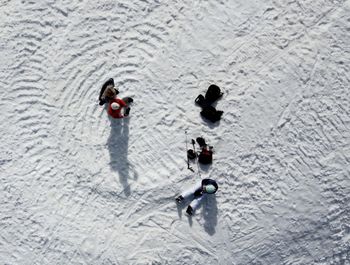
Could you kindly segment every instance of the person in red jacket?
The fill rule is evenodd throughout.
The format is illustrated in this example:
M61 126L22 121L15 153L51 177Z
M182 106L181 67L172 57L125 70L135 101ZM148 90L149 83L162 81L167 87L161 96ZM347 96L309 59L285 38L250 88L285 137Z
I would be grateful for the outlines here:
M128 116L130 111L130 107L128 105L133 102L132 98L125 98L121 99L116 97L109 102L108 110L107 110L109 115L112 117L117 119L126 117Z

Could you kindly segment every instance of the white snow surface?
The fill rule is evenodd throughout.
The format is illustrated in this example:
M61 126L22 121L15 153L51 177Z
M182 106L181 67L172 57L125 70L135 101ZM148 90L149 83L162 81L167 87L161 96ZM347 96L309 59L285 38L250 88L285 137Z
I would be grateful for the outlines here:
M0 5L0 78L1 90L0 203L0 264L150 264L154 265L249 264L350 264L350 0L185 0L181 1L139 0L102 1L84 0L12 0L1 0ZM99 106L97 98L102 84L110 77L114 78L121 96L131 96L135 99L129 119L110 121L104 107ZM192 218L185 214L186 206L177 206L174 199L183 189L206 177L214 178L219 184L218 193L208 197ZM217 84L225 94L215 106L224 113L220 122L211 125L201 118L194 100L199 93L204 94L210 84ZM189 140L202 135L215 150L213 165L199 168L193 163L194 173L187 169L186 154L185 131Z

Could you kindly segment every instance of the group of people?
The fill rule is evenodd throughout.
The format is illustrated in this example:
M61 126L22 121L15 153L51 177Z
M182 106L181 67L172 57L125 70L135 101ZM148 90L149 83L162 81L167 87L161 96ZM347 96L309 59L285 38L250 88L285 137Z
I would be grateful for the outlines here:
M218 191L218 186L215 180L206 178L199 181L194 185L190 188L181 193L180 195L175 198L176 202L180 204L187 203L189 204L186 209L186 213L191 216L200 205L203 199L206 196L210 194L214 194ZM196 140L200 147L200 151L197 153L195 150L195 142L193 138L192 141L193 149L187 149L187 158L193 160L198 159L198 163L205 165L212 164L213 147L206 144L205 140L201 137L197 137ZM188 168L191 169L189 165L188 163Z
M103 105L107 103L108 104L107 113L113 118L117 119L124 118L128 116L130 112L130 105L133 101L132 97L118 98L117 96L119 93L118 89L115 87L113 78L111 78L106 82L105 82L101 89L99 97L99 105Z
M134 100L130 97L120 98L116 95L120 94L118 90L115 86L113 78L111 78L104 83L100 91L99 98L99 105L103 106L104 104L108 104L107 111L108 115L115 119L119 119L124 118L129 116L130 110L130 105ZM187 214L192 215L199 206L204 197L208 194L214 194L218 190L218 186L215 180L207 178L199 181L197 184L181 193L180 195L175 198L176 202L180 204L180 203L189 202L186 212ZM196 139L199 145L200 145L201 151L198 156L198 161L204 164L210 164L212 161L212 147L210 146L208 147L203 138L200 137Z
M181 193L176 199L177 202L180 203L187 201L189 204L186 211L187 214L192 215L198 206L199 208L200 203L206 195L214 194L218 191L218 186L215 180L207 178L200 181L195 185L189 189ZM200 113L202 117L211 122L214 123L220 120L222 115L223 115L223 111L216 110L216 109L213 105L216 101L222 97L223 95L220 88L216 85L213 84L208 87L204 97L201 93L195 100L195 103L203 109ZM196 140L200 147L201 150L198 155L195 151L195 142L192 138L193 149L187 150L188 168L191 169L189 165L189 159L194 159L198 158L198 162L202 164L211 164L213 151L212 150L212 146L208 146L205 141L202 137L198 137Z

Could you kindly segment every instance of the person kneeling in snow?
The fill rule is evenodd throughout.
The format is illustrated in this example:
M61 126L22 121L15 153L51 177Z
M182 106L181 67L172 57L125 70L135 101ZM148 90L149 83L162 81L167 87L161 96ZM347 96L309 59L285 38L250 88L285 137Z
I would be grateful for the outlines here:
M198 156L198 161L202 164L206 164L204 165L210 164L212 163L213 157L213 146L208 146L206 143L204 138L202 137L197 137L196 140L199 145L200 145L201 151Z
M133 99L129 97L121 99L116 97L109 102L108 110L107 110L109 115L112 117L117 119L126 117L129 115L130 109L129 104L133 102Z
M175 199L177 203L180 203L185 200L190 201L191 201L190 205L187 208L186 213L190 215L193 215L194 211L198 208L202 200L206 194L214 194L218 190L218 186L215 180L213 180L208 178L202 180L195 185L189 189L183 192Z

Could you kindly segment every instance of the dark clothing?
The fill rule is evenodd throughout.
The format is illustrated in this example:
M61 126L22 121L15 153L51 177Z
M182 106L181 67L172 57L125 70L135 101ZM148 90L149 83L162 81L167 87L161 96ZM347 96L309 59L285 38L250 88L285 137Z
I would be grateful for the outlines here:
M195 103L200 106L203 109L200 113L202 117L214 123L220 120L223 113L223 111L217 110L216 109L216 108L211 105L220 98L222 97L223 93L221 92L219 87L215 85L210 85L204 97L202 94L198 95L196 99L195 98Z
M206 147L203 147L198 157L198 162L200 162L202 164L211 164L212 162L212 158L213 160L212 156L213 152Z
M116 96L119 92L118 90L114 88L114 82L113 78L110 78L104 83L100 91L99 98L99 105L101 105L101 106L108 102L108 99L104 96L106 88L111 86L115 92Z

